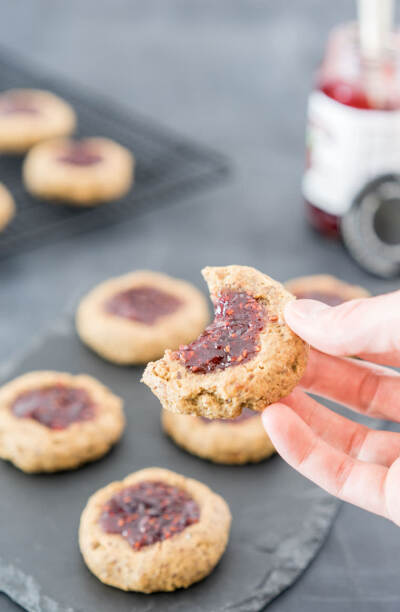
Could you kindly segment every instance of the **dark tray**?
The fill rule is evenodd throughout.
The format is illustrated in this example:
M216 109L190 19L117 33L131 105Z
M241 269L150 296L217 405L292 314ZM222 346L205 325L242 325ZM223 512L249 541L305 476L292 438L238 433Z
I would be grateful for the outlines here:
M127 418L127 428L123 439L107 457L76 471L50 475L27 476L6 462L0 462L0 589L30 612L169 612L257 612L295 581L317 553L325 538L338 508L336 500L301 477L276 456L258 465L239 467L218 466L184 453L162 434L159 421L160 405L150 391L140 382L141 369L113 366L103 361L83 346L75 335L68 319L35 345L27 354L2 373L2 381L31 370L46 369L88 373L98 378L124 398ZM122 592L102 584L88 571L79 553L77 535L80 514L89 496L97 489L134 471L149 466L162 466L199 479L224 496L231 508L233 519L230 541L223 559L210 577L188 589L169 594L142 595Z
M227 175L228 165L226 158L210 149L199 145L178 135L135 113L127 112L116 104L86 93L71 83L43 75L0 47L0 90L22 87L48 89L64 98L72 104L78 115L78 136L102 136L114 139L135 153L137 163L135 184L130 193L120 200L90 209L76 209L66 206L48 204L32 197L24 190L21 174L22 157L0 155L0 179L12 192L18 206L18 213L10 225L0 236L0 257L52 240L59 240L72 234L119 222L129 217L151 209L163 207L177 198L214 183Z

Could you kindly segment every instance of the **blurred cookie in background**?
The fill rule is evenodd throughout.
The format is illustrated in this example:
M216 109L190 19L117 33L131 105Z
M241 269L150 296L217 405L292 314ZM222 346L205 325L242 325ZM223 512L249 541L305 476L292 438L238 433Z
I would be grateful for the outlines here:
M14 200L12 196L6 187L0 182L0 232L6 227L15 215L15 205Z
M92 206L122 197L128 192L133 182L134 158L130 151L112 140L104 138L88 138L83 140L59 139L52 140L39 144L30 150L24 162L23 173L26 188L34 196L45 199L58 201L78 206Z
M360 286L350 284L330 275L320 274L322 275L313 275L300 277L289 280L285 284L286 289L299 299L311 299L320 301L330 306L336 306L344 302L354 299L368 297L371 295L366 289Z
M105 455L121 436L125 426L125 421L122 400L94 378L86 375L73 376L67 373L50 371L36 371L21 375L0 388L0 458L7 460L25 472L52 472L74 468Z
M231 465L239 465L259 462L273 454L275 450L263 426L260 413L245 408L239 417L232 419L215 419L211 420L204 417L177 414L165 409L161 414L162 425L164 430L177 445L194 455L217 463Z
M182 344L192 341L204 328L208 321L209 315L206 299L200 291L189 283L159 273L148 271L136 271L123 276L110 279L93 288L81 301L76 314L76 324L78 333L82 341L104 358L112 362L124 364L146 363L161 356L167 348L176 349Z
M73 132L76 126L76 116L72 107L62 99L51 92L31 89L13 89L0 93L0 152L7 153L23 153L36 144L46 139L68 135Z

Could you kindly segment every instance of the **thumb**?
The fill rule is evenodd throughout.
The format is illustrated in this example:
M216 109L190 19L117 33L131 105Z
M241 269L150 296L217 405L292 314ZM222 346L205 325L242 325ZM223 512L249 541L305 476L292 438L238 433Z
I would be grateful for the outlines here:
M398 355L391 365L396 365L400 358L400 290L392 293L376 297L353 300L332 308L315 300L299 300L291 302L285 308L285 320L295 333L318 350L333 355L343 356L350 355Z

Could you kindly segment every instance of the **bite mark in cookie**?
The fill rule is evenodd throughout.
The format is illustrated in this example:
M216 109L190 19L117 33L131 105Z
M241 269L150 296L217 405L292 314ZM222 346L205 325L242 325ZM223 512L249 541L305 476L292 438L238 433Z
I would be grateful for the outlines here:
M232 419L209 419L205 417L199 417L205 424L209 424L217 422L225 424L236 425L234 424L239 424L246 420L258 416L259 418L259 413L246 407L242 411L240 415Z
M277 282L255 269L243 266L228 266L220 268L205 268L203 274L209 286L211 298L216 305L216 318L201 336L190 345L175 352L167 350L162 359L148 364L142 379L159 399L165 409L182 414L191 414L213 418L235 418L246 407L259 411L290 393L302 376L307 364L308 346L286 325L283 314L285 305L294 298Z

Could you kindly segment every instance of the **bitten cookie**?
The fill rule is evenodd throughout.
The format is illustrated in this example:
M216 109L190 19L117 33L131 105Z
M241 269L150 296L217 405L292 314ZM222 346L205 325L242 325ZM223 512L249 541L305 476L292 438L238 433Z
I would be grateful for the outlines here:
M76 117L73 109L69 104L57 96L47 91L26 89L15 89L2 92L0 96L0 152L9 153L21 153L43 140L67 135L73 132L76 126Z
M294 299L279 283L253 268L242 266L208 267L203 270L203 275L208 284L215 311L214 321L196 340L176 351L167 350L163 358L147 365L142 379L160 400L164 408L179 413L194 414L211 418L232 418L238 416L245 407L259 411L291 392L301 378L306 366L308 347L285 323L283 312L285 304Z
M89 138L79 141L75 141L68 139L58 139L39 144L29 151L24 163L23 170L24 182L28 191L37 197L67 203L78 206L93 206L100 203L116 199L126 194L132 185L133 179L134 160L133 156L126 148L111 140L103 138Z
M148 593L186 588L206 577L220 560L228 541L231 519L229 508L224 500L200 482L161 468L149 468L131 474L120 482L114 482L101 489L91 496L82 514L79 532L80 550L89 569L104 583L126 591L136 591Z
M0 388L0 457L10 461L25 472L51 472L74 468L86 462L94 460L104 455L121 436L125 423L121 399L92 377L85 375L73 376L69 374L49 371L36 371L19 377Z
M239 417L232 419L216 419L210 420L203 417L188 415L176 414L168 410L162 410L162 425L165 432L173 439L176 444L192 454L217 463L232 465L239 465L247 463L256 463L272 455L275 450L262 424L260 414L245 408Z
M330 275L313 275L295 278L286 282L284 287L299 299L311 299L323 302L330 306L335 306L347 301L358 298L370 297L370 293L362 287L350 284Z
M0 183L0 231L2 231L9 223L15 215L15 206L13 198L8 190L4 185Z
M85 296L77 309L76 318L77 331L82 341L107 360L121 364L145 363L161 356L166 348L176 349L180 344L192 341L204 328L209 318L207 303L201 292L188 283L159 273L147 271L137 271L132 273L105 281L96 287Z

